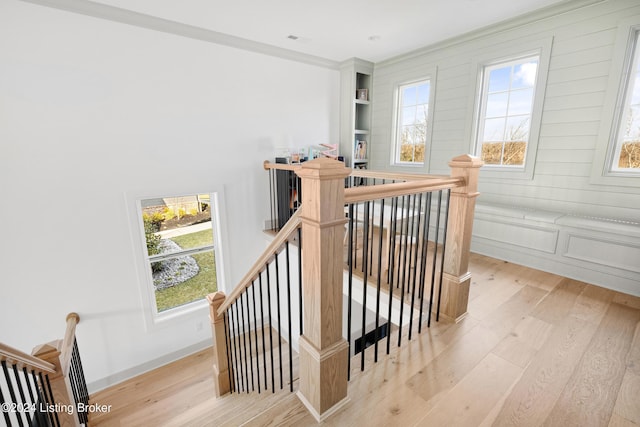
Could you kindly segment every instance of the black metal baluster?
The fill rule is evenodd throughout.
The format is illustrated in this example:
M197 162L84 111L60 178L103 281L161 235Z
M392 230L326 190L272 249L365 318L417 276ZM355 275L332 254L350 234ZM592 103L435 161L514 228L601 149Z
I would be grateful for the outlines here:
M9 416L10 411L6 410L2 410L5 419L6 425L9 426L11 425L11 420ZM2 392L2 388L0 386L0 404L4 407L5 403L13 403L11 402L6 402L4 396ZM8 385L10 382L10 378L8 378L7 373L5 370L5 380ZM5 361L2 361L3 366L5 366Z
M388 275L389 293L388 314L389 330L387 334L387 342L386 353L390 354L390 341L391 337L390 328L392 316L393 289L394 282L393 282L395 262L395 252L397 220L397 211L398 197L393 197L391 203L391 225L389 250L389 260Z
M4 359L1 363L2 368L6 382L10 397L10 402L16 404L20 403L17 401L15 393L13 387L13 382L9 374L6 361ZM19 412L16 412L16 415L19 425L22 426L24 425L22 419Z
M447 195L445 213L445 220L443 234L443 239L442 250L440 271L439 284L439 289L437 306L436 315L436 321L439 321L440 308L441 300L442 289L444 262L446 251L446 244L448 224L450 196L451 191L449 188L447 191Z
M417 223L415 221L416 214L415 206L416 198L414 195L414 203L412 215L412 223L414 224L414 228L412 236L413 267L414 271L413 274L413 278L411 286L411 314L410 319L408 339L411 340L412 336L413 317L415 300L416 283L418 271L417 262L417 258L420 240L419 238L419 234L421 222L421 213L418 214ZM421 209L422 201L422 193L420 193L418 199L419 210ZM413 246L415 246L415 250L413 250Z
M73 358L71 358L70 362L69 373L68 371L69 379L69 384L70 384L73 397L73 401L72 403L76 408L77 415L80 422L82 422L82 417L81 412L77 410L77 403L79 402L78 387L77 385L78 381L76 373L73 364Z
M363 291L362 314L361 345L361 371L364 371L365 361L366 339L366 313L367 309L366 304L367 300L368 264L369 257L368 256L368 243L370 204L371 202L367 201L364 205L364 239L363 254L364 252L363 261Z
M288 320L288 334L289 354L289 358L290 392L293 392L293 365L292 334L292 323L291 318L292 314L291 305L291 290L290 267L290 262L289 243L288 239L285 243L286 259L287 290ZM300 316L302 315L302 312L299 312Z
M281 319L280 296L280 279L279 273L278 252L275 255L275 264L276 286L276 301L278 332L278 340L279 362L280 389L284 388L283 387L283 380L282 357L282 352L281 343L282 339L281 334Z
M422 269L419 297L420 295L420 306L419 321L418 332L421 333L423 313L424 294L424 288L426 277L426 268L428 255L429 233L431 211L431 192L428 191L425 209L425 219L423 233L423 245L421 257L421 271Z
M29 426L31 426L31 420L27 411L28 407L28 403L25 396L24 390L22 386L21 378L18 371L17 364L12 364L12 369L14 373L14 376L18 390L21 400L23 410L19 412L18 417L22 415L26 414L26 418Z
M232 314L229 306L224 313L225 317L225 321L228 331L228 346L227 346L229 357L229 366L230 376L232 373L232 380L230 381L231 387L231 392L239 392L237 385L237 372L235 364L235 360L233 336L233 323Z
M48 392L49 398L48 400L52 403L50 404L55 404L55 400L53 394L48 374L44 376L46 387L46 392ZM57 411L50 411L53 412L53 417L55 421L55 425L59 427L60 423Z
M377 269L376 294L376 304L374 342L375 349L374 350L374 362L377 363L378 359L379 324L380 314L380 298L381 292L382 264L383 234L384 215L385 199L381 199L380 209L379 232L378 250ZM387 321L387 328L391 324Z
M256 380L258 388L258 393L262 392L261 391L259 364L259 345L258 334L257 330L258 330L257 316L255 294L255 280L252 280L251 284L252 298L253 313L254 333L255 345L256 349L255 353L256 367Z
M43 418L48 419L48 425L52 426L56 425L53 411L47 410L50 403L46 388L46 383L43 376L41 372L37 373L33 370L31 370L38 391L39 405L39 411L41 414L44 412Z
M249 349L251 349L250 336L250 332L248 326L245 331L245 319L244 310L243 297L246 297L246 291L238 297L240 311L242 332L243 340L243 347L245 359L245 371L247 374L247 392L249 392L249 383L248 379L250 371L251 373L251 378L252 390L256 389L253 385L253 366L250 359L251 356L250 351L248 353L246 343L247 339L247 335L249 332ZM247 318L248 320L248 313Z
M223 321L225 333L225 340L227 363L227 368L228 376L230 387L230 394L235 390L235 385L232 379L231 373L234 369L231 359L230 346L229 332L229 327L227 319L227 310L223 314Z
M432 293L430 298L429 313L427 326L430 327L431 319L431 314L433 302L433 289L435 282L435 277L437 260L438 248L439 227L441 210L442 190L438 191L438 202L436 216L436 221L434 243L434 250L432 266L432 275L431 279Z
M410 196L403 196L403 203L401 223L401 244L399 257L404 252L402 267L402 277L400 287L401 294L400 301L399 325L398 338L398 348L401 344L402 330L403 321L405 286L405 279L407 267L406 266L406 250L408 230L408 220L406 230L403 224L406 216L408 216L408 208L411 200ZM404 246L404 251L402 250Z
M353 239L354 217L353 219L354 208L354 204L349 204L348 209L349 222L348 223L348 253L347 257L348 267L348 288L347 311L347 339L349 347L348 354L348 381L350 380L351 358L351 340L352 318L352 297L353 275Z
M273 344L273 329L272 324L271 301L270 280L270 276L269 267L267 263L266 268L267 290L268 307L269 323L270 354L271 364L271 374L272 392L275 393L275 378L274 367Z
M301 227L298 227L297 231L298 235L298 275L299 297L299 309L300 317L299 315L300 327L300 335L303 335L303 301L302 276L302 238Z
M86 405L88 403L85 399L83 388L83 379L81 375L81 370L79 366L79 353L76 345L76 341L74 337L74 347L72 351L71 364L72 362L72 370L74 373L76 387L77 393L76 408L78 408L78 403L82 403ZM78 415L80 423L86 423L87 419L87 414L86 410L78 411Z
M26 387L28 392L31 404L33 404L35 408L33 415L34 418L36 418L36 424L40 419L37 406L38 403L34 395L33 388L31 383L32 379L27 370L26 366L23 366L22 370L24 379L25 379L27 387ZM30 426L31 424L31 417L29 417Z
M238 351L238 341L239 339L238 322L237 322L233 312L234 303L229 306L229 318L232 326L233 334L230 336L233 340L233 371L236 375L236 391L239 393L244 390L242 387L242 373L240 369L240 355Z
M11 425L11 420L9 416L9 411L5 411L3 410L2 412L5 419L6 425L9 426ZM4 406L5 402L6 404L4 396L2 392L2 388L0 388L0 405Z
M370 225L369 232L366 236L368 241L373 242L374 226L374 222L375 216L370 214L369 216L370 218ZM373 252L374 246L375 245L371 244L368 252L369 256L369 262L368 260L369 267L368 271L369 270L368 274L372 276L373 270ZM373 180L373 185L375 185L375 177ZM365 269L365 273L366 275L366 271Z
M274 200L275 198L273 182L273 169L269 169L269 187L270 195L269 199L270 205L271 220L269 228L269 230L273 230L275 228L274 225L275 218L274 211Z
M241 387L242 391L248 392L248 388L245 388L246 382L246 378L245 373L242 362L243 362L242 339L241 338L242 332L240 327L241 323L240 317L238 313L238 301L236 300L232 306L234 313L234 317L236 324L237 337L238 349L238 364L240 371Z
M356 239L355 242L354 248L355 252L355 256L353 258L354 268L357 268L357 249L358 245L357 238L357 226L358 210L359 204L355 203L357 204L354 204L354 221L356 221L356 232L354 238Z
M262 281L262 272L259 273L259 289L260 301L261 319L262 329L261 333L262 337L262 347L263 363L264 377L265 381L264 386L265 391L269 390L268 389L267 369L266 348L265 330L264 321L264 309L263 311L264 305L263 290Z
M81 393L83 403L88 405L89 401L89 394L88 389L86 383L86 377L85 377L79 350L76 339L74 337L74 355L76 359L76 364L78 369L80 381L80 395ZM88 418L87 414L85 412L85 418Z

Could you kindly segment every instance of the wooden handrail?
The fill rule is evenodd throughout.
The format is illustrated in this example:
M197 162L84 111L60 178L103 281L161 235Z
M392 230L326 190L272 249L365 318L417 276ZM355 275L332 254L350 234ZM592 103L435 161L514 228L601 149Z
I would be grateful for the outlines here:
M273 163L267 160L265 160L263 164L265 170L273 169L282 170L288 170L293 171L298 170L301 168L301 164L289 164L277 163Z
M301 221L300 214L301 210L299 208L290 218L284 226L276 235L270 244L241 280L231 293L227 297L224 303L218 308L218 314L222 315L229 306L233 304L251 284L252 280L258 275L269 261L275 254L279 247L283 245L293 232L300 227Z
M401 183L386 184L371 186L362 186L345 189L345 203L355 203L391 197L402 196L429 191L436 191L444 189L460 187L465 185L465 180L460 177L456 178L437 178L425 180L400 182Z
M61 354L60 356L62 372L64 376L68 376L75 340L75 334L76 326L79 322L80 318L78 314L74 312L67 314L66 320L67 326L60 350Z
M433 175L413 173L403 173L383 171L360 169L352 169L350 176L361 178L383 179L392 180L412 181L421 180L428 180L448 178L448 175ZM265 170L275 169L276 170L283 170L296 171L300 170L303 164L291 164L273 163L267 160L263 164Z
M384 171L361 169L353 169L350 176L362 178L382 179L391 180L407 181L426 180L448 178L448 175L435 175L411 173L404 173Z
M6 361L12 364L16 364L19 366L25 366L39 372L45 372L51 374L55 374L56 370L54 365L39 358L28 354L4 344L0 343L0 361Z

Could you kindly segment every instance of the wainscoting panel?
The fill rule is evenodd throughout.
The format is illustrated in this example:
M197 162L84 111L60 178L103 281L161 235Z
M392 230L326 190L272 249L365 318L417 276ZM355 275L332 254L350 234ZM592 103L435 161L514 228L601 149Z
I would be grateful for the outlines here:
M472 251L482 254L550 272L640 297L640 223L604 218L582 217L518 207L482 204L478 203L475 217L472 244Z

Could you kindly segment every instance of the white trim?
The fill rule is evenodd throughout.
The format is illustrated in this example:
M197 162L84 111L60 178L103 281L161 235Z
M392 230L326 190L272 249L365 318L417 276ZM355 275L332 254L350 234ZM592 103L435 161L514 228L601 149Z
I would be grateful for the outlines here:
M217 290L226 291L226 266L224 256L226 246L225 242L224 229L221 225L223 207L220 201L225 199L222 187L206 191L180 190L128 192L124 195L128 213L134 260L138 277L139 292L144 321L147 332L171 325L178 320L191 317L199 317L208 312L208 302L204 299L182 305L159 313L156 306L149 263L144 242L144 226L141 215L141 200L165 197L169 195L200 194L211 194L211 214L214 242L214 254L216 262Z
M144 363L127 369L108 376L87 384L88 392L92 394L110 387L135 377L154 370L173 362L181 359L196 353L212 346L212 340L208 339L179 350L154 359Z
M505 179L521 179L532 180L534 174L536 157L542 122L542 115L553 40L553 36L507 46L498 45L495 52L473 58L471 62L471 78L470 87L475 87L475 96L470 98L468 109L472 114L473 120L468 123L465 134L469 143L469 152L476 153L477 142L482 102L483 84L483 73L486 66L508 62L529 57L537 56L539 61L534 92L534 100L531 115L531 120L524 167L517 166L486 165L480 170L481 177Z
M190 38L281 58L335 70L339 70L339 63L328 59L266 44L186 24L112 6L84 0L20 0L22 1L106 20Z
M613 170L612 166L617 148L617 138L620 127L621 120L624 114L622 110L629 82L629 75L636 34L640 34L640 15L634 15L621 21L618 26L607 88L616 88L607 92L603 109L600 130L598 136L599 143L594 154L590 179L590 183L596 184L640 187L640 172L630 171Z
M436 83L437 79L437 65L422 73L420 77L394 82L393 87L392 130L393 135L390 153L390 166L395 167L422 168L426 168L427 173L429 170L429 164L431 157L432 140L434 117ZM405 87L419 84L429 82L429 97L427 106L428 110L425 144L424 162L402 162L397 160L397 156L399 148L399 132L400 126L399 122L400 118L400 90Z

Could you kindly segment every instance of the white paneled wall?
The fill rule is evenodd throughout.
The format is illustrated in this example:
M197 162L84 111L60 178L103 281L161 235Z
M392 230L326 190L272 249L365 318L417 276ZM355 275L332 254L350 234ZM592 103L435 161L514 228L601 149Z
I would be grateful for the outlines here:
M607 144L606 130L610 125L609 118L603 113L607 100L617 93L619 80L611 77L621 22L636 19L640 24L640 2L633 0L609 0L581 7L565 13L530 16L510 23L505 23L438 46L429 47L376 65L374 72L374 103L371 165L374 169L401 170L389 163L392 142L393 92L396 83L415 77L437 66L436 100L429 112L434 115L431 146L427 149L430 160L419 170L428 173L448 173L447 161L457 154L471 152L474 108L477 94L477 58L505 56L518 48L551 39L551 54L544 97L536 159L532 177L524 179L481 174L479 202L488 209L496 205L504 215L517 217L522 208L549 212L553 218L602 217L605 231L594 232L594 223L577 221L544 222L533 226L522 218L505 223L502 216L481 213L474 233L474 250L640 295L640 273L627 265L639 253L640 232L629 233L640 228L640 178L627 178L624 185L596 184L593 175L596 151ZM626 263L617 263L599 254L617 252L626 256ZM612 222L608 219L623 220L627 222Z

